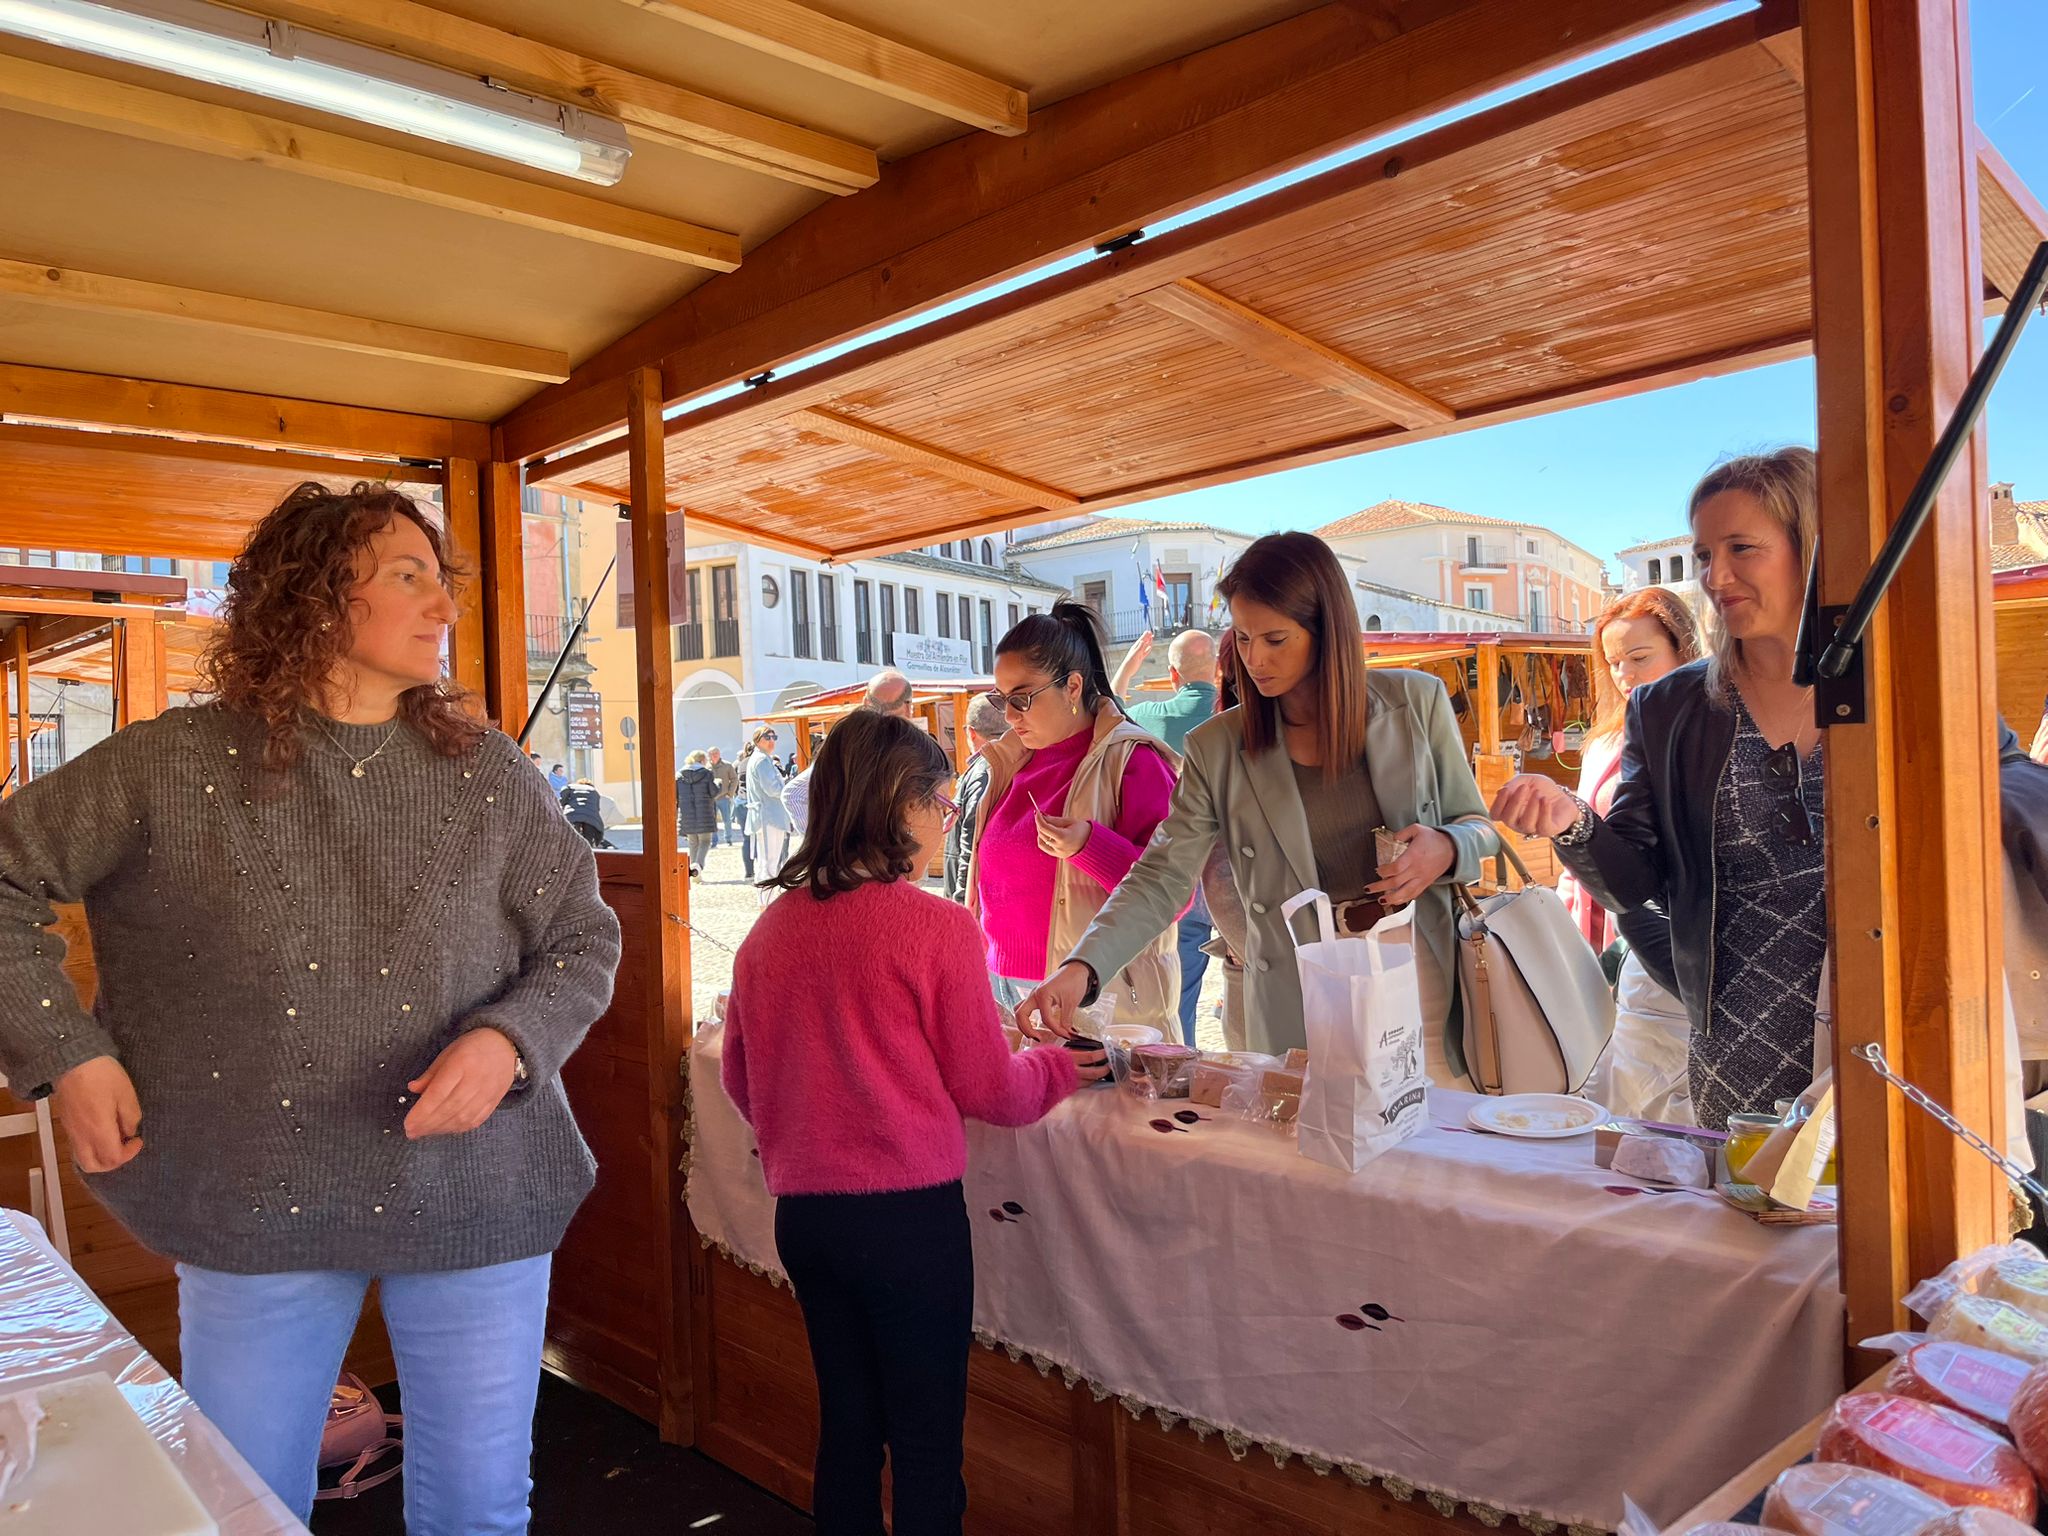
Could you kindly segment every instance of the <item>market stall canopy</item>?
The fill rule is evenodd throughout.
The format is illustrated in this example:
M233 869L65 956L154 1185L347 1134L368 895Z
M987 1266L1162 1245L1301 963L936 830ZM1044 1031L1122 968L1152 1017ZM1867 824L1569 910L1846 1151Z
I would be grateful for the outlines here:
M710 535L765 537L815 558L850 558L1128 503L1800 356L1812 347L1806 125L1796 7L1773 0L1747 14L1371 153L1349 164L1112 251L1010 293L666 420L667 495ZM1979 145L1986 303L1998 308L2048 218L1987 142ZM625 440L615 438L528 467L538 483L596 499L628 499Z

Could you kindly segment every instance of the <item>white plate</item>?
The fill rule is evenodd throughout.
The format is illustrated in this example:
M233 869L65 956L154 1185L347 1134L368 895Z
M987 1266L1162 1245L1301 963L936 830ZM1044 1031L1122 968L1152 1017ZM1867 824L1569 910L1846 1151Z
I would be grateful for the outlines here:
M1553 1094L1529 1093L1483 1099L1468 1112L1468 1124L1479 1130L1514 1137L1539 1140L1562 1139L1587 1134L1611 1118L1606 1108L1581 1097ZM1569 1116L1568 1121L1558 1123L1556 1116Z

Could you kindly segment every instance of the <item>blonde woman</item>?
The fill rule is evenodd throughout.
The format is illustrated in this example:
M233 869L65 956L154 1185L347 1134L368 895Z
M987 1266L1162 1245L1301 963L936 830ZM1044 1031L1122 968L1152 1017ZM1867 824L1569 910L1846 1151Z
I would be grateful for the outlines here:
M1763 1111L1806 1087L1812 1076L1815 1012L1827 945L1821 743L1810 689L1792 681L1794 651L1817 524L1814 455L1794 447L1729 460L1703 478L1689 502L1696 567L1710 607L1709 655L1635 691L1629 699L1619 783L1605 815L1548 778L1521 774L1504 786L1492 808L1496 818L1519 833L1552 837L1560 856L1602 905L1625 914L1655 903L1671 921L1673 976L1691 1024L1689 1082L1698 1123L1718 1130L1732 1113Z

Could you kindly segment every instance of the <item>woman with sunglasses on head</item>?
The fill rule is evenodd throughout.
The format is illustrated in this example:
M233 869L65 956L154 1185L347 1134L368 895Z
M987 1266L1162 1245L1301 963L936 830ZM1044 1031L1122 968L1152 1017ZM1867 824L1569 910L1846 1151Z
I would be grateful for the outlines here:
M1587 1095L1621 1116L1685 1125L1693 1122L1687 1067L1690 1023L1675 992L1669 920L1653 906L1613 915L1567 870L1557 888L1592 948L1603 956L1618 939L1627 943L1615 988L1617 1004L1615 1032L1586 1089ZM1596 716L1584 740L1578 795L1601 815L1610 811L1619 781L1627 700L1636 688L1658 680L1700 656L1698 623L1681 597L1656 585L1616 599L1594 622L1589 642Z
M787 855L793 825L783 797L785 780L775 758L777 733L771 726L757 728L750 740L751 756L746 758L743 771L747 792L747 833L749 849L748 876L753 878L757 870L762 884L758 900L764 908L772 898L773 882Z
M1098 618L1091 608L1063 599L1049 613L1027 616L1005 635L996 649L994 701L1004 709L1010 730L984 750L990 776L979 805L966 897L987 939L989 969L1022 994L1045 978L1051 957L1064 956L1135 863L1168 811L1178 758L1155 737L1125 718L1111 690ZM1134 948L1114 970L1115 1023L1156 1026L1167 1041L1178 1037L1180 968L1173 934Z
M814 763L806 837L770 884L778 893L738 951L723 1043L722 1084L756 1134L765 1180L776 1202L775 1243L804 1316L821 1405L812 1510L821 1536L872 1536L883 1529L880 1480L886 1448L893 1481L893 1529L902 1536L958 1536L967 1499L961 1472L973 1306L973 1251L961 1180L967 1155L963 1116L1012 1127L1034 1123L1077 1087L1107 1075L1104 1057L1044 1047L1011 1054L983 967L983 940L970 914L920 885L952 817L950 760L929 734L905 718L857 710L832 729Z
M1307 1043L1294 941L1313 938L1314 916L1300 913L1291 932L1280 911L1284 902L1303 889L1320 888L1335 901L1341 927L1362 932L1392 907L1412 902L1432 1075L1454 1085L1464 1078L1455 999L1455 924L1448 883L1474 881L1498 846L1442 684L1423 673L1366 669L1354 600L1338 560L1321 540L1303 532L1256 539L1217 585L1229 604L1246 702L1191 731L1171 815L1053 977L1019 1006L1020 1027L1070 1034L1076 1009L1176 920L1220 835L1248 918L1245 939L1246 1029L1252 1049L1277 1052ZM1402 852L1378 866L1377 833L1391 827Z
M1724 462L1695 487L1689 507L1700 584L1710 604L1709 655L1635 691L1629 698L1619 783L1605 815L1550 780L1529 774L1510 780L1496 799L1494 815L1517 832L1551 837L1560 857L1604 906L1624 913L1655 903L1670 919L1673 974L1691 1024L1689 1088L1700 1125L1720 1130L1732 1113L1771 1112L1777 1100L1801 1093L1814 1076L1816 1010L1827 946L1821 736L1814 719L1812 689L1793 682L1793 660L1817 526L1814 454L1803 447Z

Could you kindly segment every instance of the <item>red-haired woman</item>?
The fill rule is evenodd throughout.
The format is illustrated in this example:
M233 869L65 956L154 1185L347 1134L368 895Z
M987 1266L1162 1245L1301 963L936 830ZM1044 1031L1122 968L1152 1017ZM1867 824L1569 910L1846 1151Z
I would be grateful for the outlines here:
M1356 611L1343 571L1326 544L1306 533L1282 533L1256 539L1217 586L1229 603L1245 702L1189 733L1183 769L1166 820L1057 972L1018 1007L1020 1025L1071 1034L1077 1008L1179 917L1220 835L1247 915L1245 1029L1252 1049L1275 1052L1306 1043L1299 976L1281 904L1301 889L1320 888L1333 898L1340 927L1361 933L1394 905L1413 903L1432 1075L1453 1086L1465 1079L1455 984L1455 925L1448 883L1475 881L1498 843L1441 683L1423 673L1365 668ZM1394 862L1376 867L1376 829L1392 827L1405 850ZM1301 914L1296 932L1309 939L1313 917Z
M211 702L132 725L0 806L0 1065L19 1092L50 1094L93 1191L150 1247L178 1262L184 1386L298 1517L309 1514L326 1406L370 1280L376 1277L406 1399L406 1528L510 1536L527 1529L530 1444L552 1252L594 1177L558 1072L610 998L619 927L597 895L593 858L516 744L478 722L442 678L441 645L457 613L442 535L407 497L379 486L340 491L302 484L257 526L230 577L230 593L203 670ZM93 937L99 999L86 1013L64 977L51 902L83 901Z
M1667 1123L1688 1124L1694 1121L1687 1075L1690 1024L1672 972L1670 923L1660 910L1648 906L1618 915L1608 912L1569 870L1560 879L1558 888L1592 947L1602 955L1620 937L1629 945L1617 982L1617 1020L1614 1035L1586 1091L1617 1114ZM1620 777L1627 700L1633 689L1655 681L1700 656L1699 627L1689 607L1669 589L1651 586L1617 599L1595 621L1589 641L1596 705L1594 722L1585 740L1578 796L1603 816L1610 810Z

